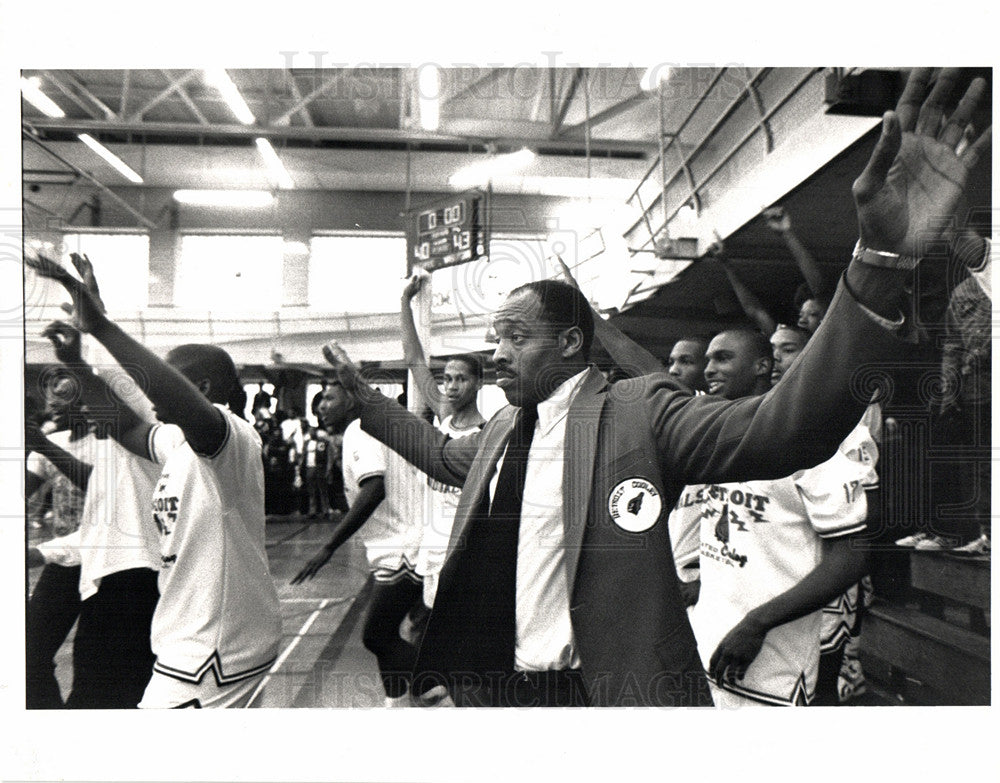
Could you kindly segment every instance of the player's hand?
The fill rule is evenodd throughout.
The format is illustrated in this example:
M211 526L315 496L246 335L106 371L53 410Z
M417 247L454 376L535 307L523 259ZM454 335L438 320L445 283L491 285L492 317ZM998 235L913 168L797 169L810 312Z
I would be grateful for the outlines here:
M51 341L57 358L61 362L68 365L79 364L83 362L81 350L81 332L73 326L63 321L56 321L51 323L43 330L42 335Z
M106 312L106 308L101 297L98 284L94 272L92 263L87 255L83 254L71 253L70 259L90 293L102 312Z
M356 365L352 362L343 347L335 340L331 340L323 346L322 350L324 358L336 371L338 379L343 387L350 392L354 392L357 388L360 372Z
M417 295L429 277L427 273L422 271L418 271L410 276L403 291L402 297L404 301L409 302Z
M930 68L913 69L896 109L883 115L882 132L866 168L854 183L852 188L858 216L861 243L868 248L902 255L919 256L928 243L938 239L959 203L971 173L981 161L990 159L991 127L969 143L968 125L976 108L986 94L986 81L980 78L974 80L950 117L945 121L944 108L960 74L960 69L943 69L933 89L924 100L931 74Z
M25 263L41 276L54 280L64 286L72 298L75 324L83 332L91 332L107 320L103 310L103 305L94 300L93 296L86 284L71 275L63 266L41 254L29 251L25 253Z
M295 585L300 584L306 581L313 579L317 572L331 559L334 551L325 546L317 555L313 557L301 571L291 580L290 584Z
M760 652L768 629L751 619L748 615L726 634L717 647L710 660L708 672L717 683L732 682L745 676L747 669Z
M784 233L790 231L792 227L790 217L782 206L776 206L765 210L762 214L769 228L778 233Z

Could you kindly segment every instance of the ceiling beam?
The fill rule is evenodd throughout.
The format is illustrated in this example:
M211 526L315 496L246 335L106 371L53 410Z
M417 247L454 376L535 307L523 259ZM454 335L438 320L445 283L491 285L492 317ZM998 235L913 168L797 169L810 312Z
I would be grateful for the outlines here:
M592 116L589 120L589 126L593 128L629 110L643 102L651 99L650 94L641 91L609 107ZM565 128L558 134L560 139L583 133L588 121L584 121Z
M305 96L297 100L295 104L283 114L276 118L271 123L272 126L280 126L290 121L291 116L304 109L311 102L329 89L340 79L340 75L338 74L323 81L320 85Z
M127 119L130 121L141 121L143 116L149 111L197 76L201 73L198 69L190 70L181 77L171 82L169 85L141 107Z
M205 138L218 136L250 139L261 136L273 139L295 139L309 141L338 141L372 143L428 144L441 143L468 146L484 146L488 144L515 147L526 146L582 154L584 150L583 140L561 138L550 139L533 136L471 135L457 135L391 128L374 128L274 126L261 127L236 124L201 124L157 121L147 122L132 120L110 122L101 120L39 117L24 121L32 127L41 130L81 133L110 133L140 135L144 134L183 137ZM648 155L655 146L648 142L611 139L592 139L590 145L593 154L618 153Z
M46 79L58 89L62 94L68 98L91 117L97 119L102 115L95 108L86 102L53 72L50 71L46 73Z
M178 86L176 90L177 94L195 116L198 121L203 125L208 125L208 121L192 99L187 93L183 86ZM160 73L168 79L174 82L175 78L165 70L161 69Z
M34 143L54 159L90 182L111 198L147 228L155 229L157 224L137 210L92 175L65 159L27 130L22 129L22 138Z
M573 73L565 95L556 113L553 115L551 125L551 135L553 138L558 137L564 120L568 112L580 83L586 70L582 68L576 68Z
M131 84L131 69L126 69L123 71L119 114L121 118L127 116L126 112L128 99L129 99Z
M294 77L287 68L283 71L293 97L297 103L301 102L303 98ZM308 127L314 127L315 124L308 110L308 106L304 104L298 112L299 116ZM290 118L285 121L289 122ZM283 123L274 123L277 124L285 124Z
M70 84L103 113L106 118L110 120L118 119L118 114L96 96L83 82L75 73L68 71L64 72L66 78Z
M442 106L452 101L461 99L467 96L475 97L475 91L496 81L500 75L508 70L507 68L493 68L488 70L485 74L474 81L464 86L457 92L449 96L443 98L441 101Z

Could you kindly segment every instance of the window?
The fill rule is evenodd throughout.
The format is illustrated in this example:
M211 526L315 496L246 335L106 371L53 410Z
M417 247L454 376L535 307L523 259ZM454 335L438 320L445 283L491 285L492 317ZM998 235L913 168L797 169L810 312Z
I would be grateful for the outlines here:
M174 302L179 307L203 310L271 311L280 309L282 300L283 241L281 236L199 235L186 235L181 238L179 258L176 272Z
M400 236L318 236L312 238L309 266L309 301L312 308L333 312L368 313L393 313L399 311L399 300L404 284L406 269L406 239Z
M149 236L144 234L111 234L82 233L64 235L65 254L76 253L88 256L92 263L102 298L109 312L130 311L146 307L148 302L149 256Z

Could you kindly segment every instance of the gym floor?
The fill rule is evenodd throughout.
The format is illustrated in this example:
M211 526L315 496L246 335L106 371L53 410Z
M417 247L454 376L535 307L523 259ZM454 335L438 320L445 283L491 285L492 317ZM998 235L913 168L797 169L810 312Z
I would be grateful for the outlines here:
M375 657L362 646L361 634L368 593L368 567L360 539L347 542L311 581L293 586L289 581L329 539L334 522L292 517L269 518L267 526L267 548L271 570L281 603L283 622L283 636L279 657L267 678L262 692L255 699L255 706L267 708L366 708L383 706L383 696ZM68 694L72 676L72 631L56 657L56 674L64 697ZM41 568L29 571L29 585L33 587Z

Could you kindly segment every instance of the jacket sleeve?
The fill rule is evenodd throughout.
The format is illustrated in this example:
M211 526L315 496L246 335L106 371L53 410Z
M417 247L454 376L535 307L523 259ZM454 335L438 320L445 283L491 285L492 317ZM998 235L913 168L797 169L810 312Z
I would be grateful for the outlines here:
M478 449L481 433L477 431L467 436L451 439L419 417L379 393L365 394L360 401L362 429L397 453L404 459L432 478L445 484L459 487L463 485Z
M857 424L876 389L892 387L887 370L904 355L908 346L898 333L859 304L842 282L825 319L790 371L765 395L729 401L680 393L654 375L636 381L648 384L642 393L630 392L645 398L661 464L673 480L688 484L781 478L830 458L840 443Z

